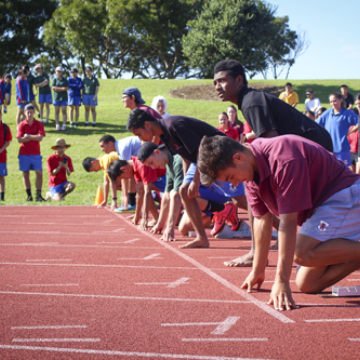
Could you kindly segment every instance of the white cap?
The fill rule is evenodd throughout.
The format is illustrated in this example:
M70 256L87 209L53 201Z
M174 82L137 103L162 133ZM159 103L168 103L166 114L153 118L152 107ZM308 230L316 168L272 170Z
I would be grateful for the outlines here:
M60 66L58 66L58 68L57 66L55 70L58 71L64 72L63 68Z

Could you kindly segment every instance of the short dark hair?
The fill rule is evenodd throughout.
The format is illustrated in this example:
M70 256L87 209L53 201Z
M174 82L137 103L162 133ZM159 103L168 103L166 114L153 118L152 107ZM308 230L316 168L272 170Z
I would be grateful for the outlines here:
M236 78L240 75L243 79L244 84L247 86L248 83L246 77L245 70L243 66L239 61L231 59L227 59L229 60L223 60L217 63L214 68L214 74L215 74L222 71L226 71L226 73L230 76L234 78Z
M233 167L233 155L237 152L244 152L244 146L227 136L216 135L211 137L204 136L200 145L198 157L198 166L201 176L201 182L205 185L210 185L215 182L219 171L229 167Z
M356 115L359 115L359 111L358 108L354 107L349 110L353 111Z
M19 68L18 73L18 75L20 75L24 74L24 72L23 68Z
M111 142L115 143L116 141L114 137L111 135L107 134L103 136L102 136L99 141L99 143L102 142L106 144L109 144L107 143Z
M292 87L292 83L288 82L285 84L285 87L288 86Z
M327 108L325 107L320 107L317 111L317 115L320 111L321 114L327 110Z
M23 70L26 71L30 71L30 69L28 65L23 65Z
M4 75L4 79L9 78L11 81L12 77L11 75L7 73L7 74Z
M308 110L307 112L306 110L306 115L308 115L308 114L315 117L315 113L312 111Z
M358 100L360 100L360 93L358 93L355 97L355 101Z
M314 94L314 90L312 88L308 88L306 91L306 94L310 93L308 94Z
M92 166L92 162L96 160L97 159L92 157L88 157L83 160L82 164L84 168L87 172L90 172L90 170Z
M113 162L112 162L108 168L107 169L107 174L111 181L116 181L116 179L124 172L120 169L124 166L128 165L128 161L124 160L117 160Z
M131 111L127 121L127 130L131 131L133 129L144 128L144 125L146 121L155 122L157 122L157 119L156 119L148 113L145 111L138 108L135 108L135 109Z
M229 119L228 114L227 113L223 111L224 112L219 113L218 117L219 116L222 115L226 116L227 119Z
M342 84L340 88L347 88L349 87L345 84L343 84L343 86Z

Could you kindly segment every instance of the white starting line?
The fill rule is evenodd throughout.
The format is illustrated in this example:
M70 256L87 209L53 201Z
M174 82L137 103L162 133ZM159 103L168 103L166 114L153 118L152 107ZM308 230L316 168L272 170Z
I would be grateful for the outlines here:
M174 288L180 285L186 284L189 279L190 281L190 278L187 278L183 277L185 278L181 278L173 282L163 282L145 283L135 283L135 285L167 285L167 288Z
M161 258L158 256L162 254L158 253L154 253L156 254L152 254L147 256L143 258L118 258L118 260L146 260L144 261L151 260L159 260L164 258Z

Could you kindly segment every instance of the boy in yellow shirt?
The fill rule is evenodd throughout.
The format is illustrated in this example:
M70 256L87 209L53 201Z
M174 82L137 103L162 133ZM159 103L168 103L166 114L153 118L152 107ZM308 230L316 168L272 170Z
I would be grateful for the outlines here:
M299 102L299 98L297 93L292 91L292 84L288 82L288 83L285 84L285 91L283 92L279 95L279 99L280 99L287 103L295 108L296 106Z
M109 188L111 184L112 199L111 206L111 210L115 210L117 207L117 192L118 188L116 182L112 182L110 178L108 177L107 173L107 169L114 161L119 160L119 156L117 152L113 151L108 154L101 155L99 158L95 158L89 157L85 159L82 164L84 168L87 172L97 172L104 169L104 195L105 199L98 207L106 207L108 200Z

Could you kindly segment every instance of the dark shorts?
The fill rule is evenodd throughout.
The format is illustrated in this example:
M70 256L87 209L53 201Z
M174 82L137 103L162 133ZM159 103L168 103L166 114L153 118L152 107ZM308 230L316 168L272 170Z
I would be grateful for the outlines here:
M358 161L358 155L357 151L356 153L351 152L350 155L351 153L351 163L352 165L356 165L356 164Z

